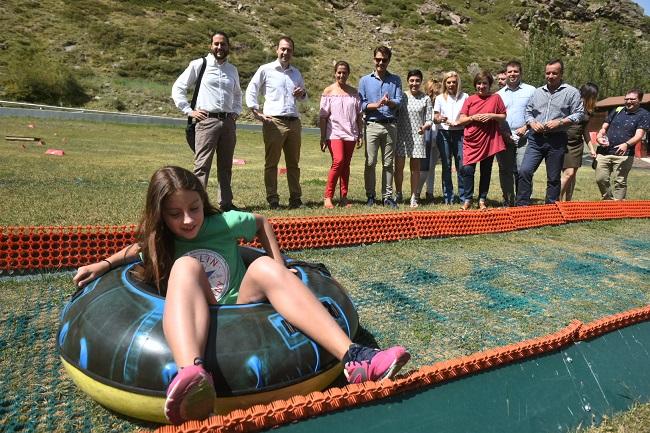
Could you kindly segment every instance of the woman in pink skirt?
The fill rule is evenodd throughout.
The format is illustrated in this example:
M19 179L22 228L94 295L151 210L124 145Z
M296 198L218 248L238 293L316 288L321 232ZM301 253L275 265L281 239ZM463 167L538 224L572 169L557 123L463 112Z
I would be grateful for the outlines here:
M338 61L334 68L336 82L324 89L320 103L320 120L319 124L321 133L320 145L323 152L328 148L332 157L332 163L329 173L324 196L324 207L330 209L334 207L332 200L336 183L340 178L340 196L339 207L350 207L347 199L350 164L355 146L360 149L362 140L362 120L360 100L357 89L346 83L350 73L350 65L344 61Z

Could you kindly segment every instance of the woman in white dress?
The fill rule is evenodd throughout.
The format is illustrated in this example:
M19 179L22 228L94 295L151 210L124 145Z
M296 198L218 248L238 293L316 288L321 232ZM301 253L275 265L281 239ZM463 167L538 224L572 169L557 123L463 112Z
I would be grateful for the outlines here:
M404 93L404 98L400 107L397 124L398 128L395 165L395 183L397 194L396 201L399 203L403 201L402 189L404 168L406 157L410 158L410 185L411 189L410 208L418 207L418 192L419 175L421 160L427 158L424 136L425 131L431 128L433 104L430 97L421 90L423 76L421 71L416 69L408 72L407 79L409 91Z

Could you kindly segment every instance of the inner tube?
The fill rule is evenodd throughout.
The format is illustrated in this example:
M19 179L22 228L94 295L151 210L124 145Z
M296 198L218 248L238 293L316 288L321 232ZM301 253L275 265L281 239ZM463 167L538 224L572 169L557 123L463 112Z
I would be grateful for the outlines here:
M79 388L105 407L127 416L165 424L164 409L165 391L178 370L163 334L162 321L165 299L157 294L154 288L139 281L134 272L135 263L108 272L74 294L61 312L57 346L65 370ZM205 368L213 375L217 397L214 409L214 414L225 414L233 410L323 389L340 375L342 367L338 360L290 324L268 303L210 306L211 321L205 355ZM297 275L314 293L344 332L353 340L358 330L358 315L347 293L332 277L324 265L301 262L286 258L287 265L297 270ZM265 253L261 250L240 246L240 252L246 265Z

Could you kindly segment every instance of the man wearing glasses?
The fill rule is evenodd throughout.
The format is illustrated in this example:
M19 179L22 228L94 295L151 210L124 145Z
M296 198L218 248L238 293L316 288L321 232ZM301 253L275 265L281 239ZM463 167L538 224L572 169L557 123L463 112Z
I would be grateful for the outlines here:
M391 58L391 50L385 46L379 46L374 51L375 70L371 73L362 77L359 83L359 92L361 100L361 106L365 116L366 160L364 174L365 187L368 206L373 206L375 202L376 172L377 156L380 148L382 153L382 191L383 205L392 208L397 208L392 189L394 165L394 156L397 128L396 122L397 114L402 98L402 88L399 76L389 73L387 68Z
M599 149L595 176L602 198L606 200L625 200L627 187L627 177L633 165L635 146L641 142L645 130L650 129L650 112L640 107L644 92L638 89L631 89L625 96L623 109L615 109L611 111L597 134L597 141L599 145ZM611 174L614 174L614 185L612 190L610 183Z

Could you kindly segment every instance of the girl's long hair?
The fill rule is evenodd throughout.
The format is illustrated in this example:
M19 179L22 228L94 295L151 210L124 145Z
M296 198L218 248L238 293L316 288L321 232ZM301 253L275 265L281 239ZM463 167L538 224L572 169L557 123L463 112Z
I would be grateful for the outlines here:
M583 101L583 105L586 112L590 114L594 111L596 104L599 90L597 85L588 81L587 83L580 87L580 93Z
M430 97L432 101L435 100L436 96L440 94L442 90L442 84L439 80L429 79L425 85L425 93Z
M143 265L142 278L147 282L154 285L160 294L165 296L167 287L167 282L174 260L174 235L167 227L163 219L163 207L167 198L178 191L184 190L197 192L201 198L205 217L213 215L220 212L210 202L203 186L196 176L186 169L175 166L167 166L159 169L152 175L146 197L145 208L136 232L136 239L140 246L143 257Z

